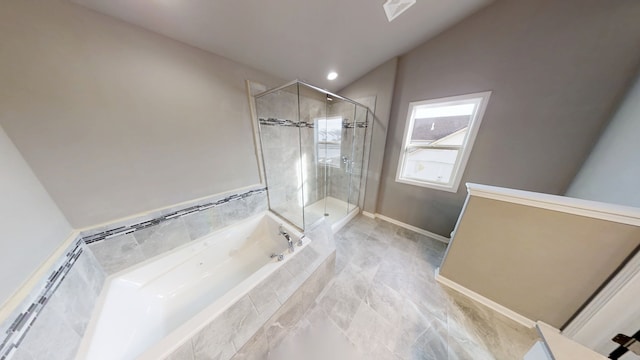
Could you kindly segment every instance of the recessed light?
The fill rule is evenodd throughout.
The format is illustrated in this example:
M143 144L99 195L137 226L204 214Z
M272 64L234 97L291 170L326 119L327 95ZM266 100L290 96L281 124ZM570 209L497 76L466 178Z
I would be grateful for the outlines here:
M329 80L335 80L338 76L337 72L336 72L333 71L328 73L327 78Z

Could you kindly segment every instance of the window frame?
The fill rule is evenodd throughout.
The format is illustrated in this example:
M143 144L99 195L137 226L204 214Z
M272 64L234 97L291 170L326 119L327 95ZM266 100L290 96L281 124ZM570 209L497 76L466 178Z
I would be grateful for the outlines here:
M457 192L482 120L492 92L490 91L479 92L455 96L433 99L410 102L406 119L402 146L399 157L395 181L401 183L451 192ZM479 99L471 118L465 139L461 146L451 145L432 145L412 143L410 139L413 131L415 120L414 116L418 108L422 106L436 104L444 106L457 105L467 103L472 99ZM441 183L424 180L420 180L403 177L402 173L407 157L409 149L417 149L457 149L458 153L451 176L448 183Z
M320 141L319 136L319 130L320 132L319 123L321 121L340 120L341 127L340 127L342 133L344 119L342 116L332 116L328 117L318 118L314 119L314 126L315 130L314 133L315 143L318 154L319 154L319 146L325 145L325 150L327 149L326 145L338 145L340 148L340 159L342 156L342 134L341 132L340 141ZM341 167L341 163L339 158L338 163L327 163L324 157L325 161L320 161L320 157L318 155L318 163L326 167L339 168Z

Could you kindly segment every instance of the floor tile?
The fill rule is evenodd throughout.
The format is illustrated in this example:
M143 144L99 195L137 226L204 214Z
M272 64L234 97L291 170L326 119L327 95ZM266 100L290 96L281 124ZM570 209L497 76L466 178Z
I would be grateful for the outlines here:
M288 332L281 345L269 352L267 359L370 359L391 360L422 359L451 360L520 359L537 338L535 331L522 326L465 296L443 286L435 281L435 269L440 266L446 249L446 244L381 220L361 216L355 219L336 235L336 275L296 327Z

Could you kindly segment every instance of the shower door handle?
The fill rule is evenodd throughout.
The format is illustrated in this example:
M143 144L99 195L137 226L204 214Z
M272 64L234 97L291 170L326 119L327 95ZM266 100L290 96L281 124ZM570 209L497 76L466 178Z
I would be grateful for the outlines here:
M350 174L353 165L353 161L350 161L348 157L343 155L341 158L342 161L345 166L345 173Z

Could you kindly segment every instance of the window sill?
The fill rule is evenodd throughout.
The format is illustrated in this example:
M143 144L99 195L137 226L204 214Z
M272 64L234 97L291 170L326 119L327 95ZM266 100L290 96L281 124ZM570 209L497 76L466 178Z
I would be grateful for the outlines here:
M459 186L459 182L452 185L445 184L439 185L439 184L420 181L402 178L397 178L394 180L398 183L401 183L411 185L427 188L444 191L453 193L457 193Z

